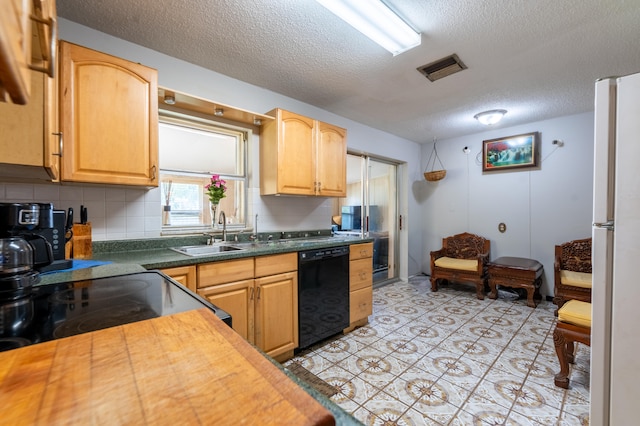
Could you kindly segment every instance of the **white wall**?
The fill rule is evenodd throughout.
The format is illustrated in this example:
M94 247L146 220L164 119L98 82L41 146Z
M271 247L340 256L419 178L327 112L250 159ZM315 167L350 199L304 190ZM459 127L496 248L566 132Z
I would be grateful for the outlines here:
M420 145L360 124L329 112L284 96L205 69L105 34L64 19L59 19L59 34L62 39L152 67L159 71L159 85L243 109L264 113L278 107L287 109L346 128L348 132L348 149L390 159L403 163L401 181L405 188L402 193L407 194L408 183L420 174ZM160 193L158 189L150 190L107 188L84 185L37 185L0 183L0 200L15 201L52 201L57 208L88 206L95 240L158 237L161 230ZM255 136L251 147L249 208L251 217L255 213L259 214L258 231L330 228L331 199L259 196L258 136ZM401 195L400 210L403 214L405 227L400 236L401 252L421 253L422 241L417 231L422 225L418 203L414 198ZM400 264L401 277L419 273L422 269L419 261L404 262ZM409 238L409 229L414 229L413 237Z
M422 207L422 233L424 249L422 260L422 271L429 272L429 252L441 248L443 237L467 231L491 239L491 259L506 256L533 258L544 264L545 277L541 291L545 295L553 295L553 268L554 246L563 242L591 236L593 160L593 113L585 113L514 127L501 129L437 142L437 149L447 171L446 178L436 183L423 180L414 183L413 192ZM523 171L510 171L483 173L481 163L482 141L490 139L526 133L540 131L540 168ZM422 159L425 168L433 145L423 146ZM503 221L507 227L506 233L499 233L498 226ZM552 144L553 140L563 140L563 148ZM465 146L470 148L470 154L462 153Z

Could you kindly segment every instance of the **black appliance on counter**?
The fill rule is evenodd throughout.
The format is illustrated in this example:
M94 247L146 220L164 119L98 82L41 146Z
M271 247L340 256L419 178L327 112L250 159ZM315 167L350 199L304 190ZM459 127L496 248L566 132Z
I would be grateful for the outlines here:
M66 228L65 230L66 216L64 210L55 210L52 203L0 203L0 238L11 237L19 237L24 239L33 247L33 268L40 272L46 272L72 268L72 261L65 258Z
M4 335L0 334L0 351L10 350L20 347L116 326L200 308L208 308L227 324L232 326L232 319L230 315L199 296L191 292L159 271L147 271L132 274L73 282L34 286L28 299L28 307L24 308L25 318L21 321L13 320L21 324L20 330L12 334L11 327L6 327ZM12 301L0 301L0 313L9 313ZM20 312L12 312L13 318Z
M0 336L17 335L25 331L33 318L33 305L30 298L33 288L40 280L39 273L33 270L33 250L31 245L24 239L16 237L0 238Z
M340 230L345 231L359 231L363 230L362 206L341 206L341 225ZM365 222L364 231L366 232L379 230L381 225L380 221L381 219L380 207L373 205L369 207L369 216L364 218Z
M299 325L299 349L305 348L326 338L343 331L350 323L349 272L349 246L318 249L299 252L298 273L298 303Z

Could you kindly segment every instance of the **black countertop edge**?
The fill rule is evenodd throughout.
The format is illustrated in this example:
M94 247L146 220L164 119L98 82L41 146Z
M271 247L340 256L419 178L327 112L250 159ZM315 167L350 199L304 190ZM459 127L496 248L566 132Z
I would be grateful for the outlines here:
M326 396L298 377L289 370L283 365L268 355L258 347L252 344L255 349L274 365L283 372L293 381L325 408L331 412L335 420L337 426L359 426L364 424L362 423L331 400Z

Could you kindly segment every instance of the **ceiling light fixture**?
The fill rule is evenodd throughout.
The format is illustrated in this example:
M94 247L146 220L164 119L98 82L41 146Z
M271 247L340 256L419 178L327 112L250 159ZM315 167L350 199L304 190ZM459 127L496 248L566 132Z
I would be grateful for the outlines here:
M165 95L164 98L164 103L170 105L174 105L175 103L175 97L171 95Z
M216 108L214 111L214 115L220 117L222 117L224 114L224 110L221 108Z
M421 44L421 35L412 28L380 0L315 0L319 3L375 42L390 52L395 56Z
M498 109L494 110L491 110L479 113L474 116L474 118L484 125L492 125L498 123L503 117L507 112L506 110L502 109Z

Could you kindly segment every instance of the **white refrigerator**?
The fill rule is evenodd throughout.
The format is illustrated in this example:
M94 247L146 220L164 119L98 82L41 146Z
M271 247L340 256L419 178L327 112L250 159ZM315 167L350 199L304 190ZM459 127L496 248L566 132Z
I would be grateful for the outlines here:
M640 411L640 73L623 77L602 79L596 82L595 100L594 155L594 189L592 243L592 318L590 382L590 425L619 425L636 424Z

